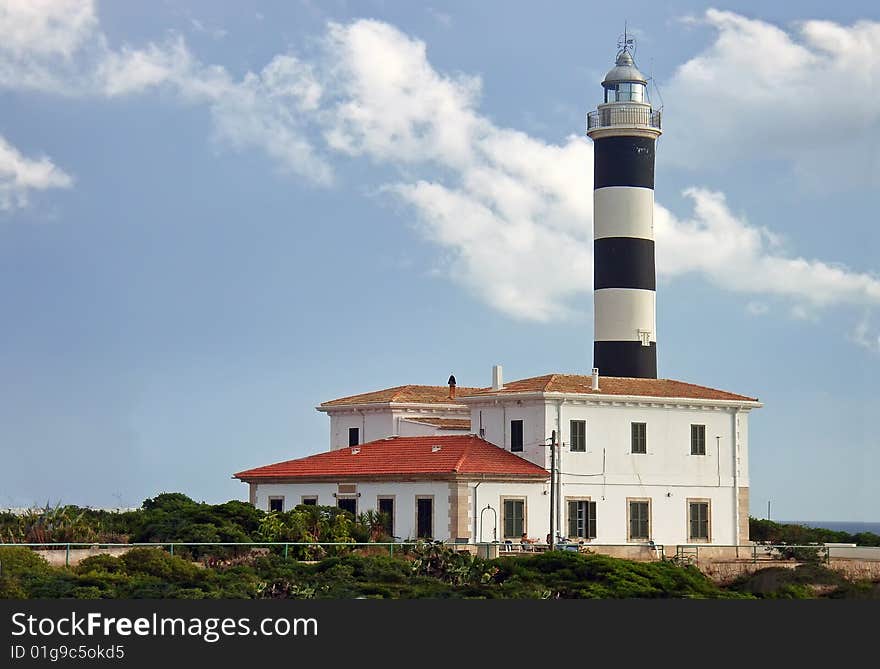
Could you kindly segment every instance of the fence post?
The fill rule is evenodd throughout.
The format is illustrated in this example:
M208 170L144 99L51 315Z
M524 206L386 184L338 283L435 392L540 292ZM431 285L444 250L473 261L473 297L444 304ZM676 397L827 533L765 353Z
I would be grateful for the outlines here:
M286 542L284 545L284 558L287 559L288 557L289 546Z
M393 542L389 545L390 553L390 557L394 557L393 556L394 545Z
M174 553L174 543L171 543L170 546L170 553L173 557Z
M65 566L68 567L70 566L70 543L66 543L66 553Z

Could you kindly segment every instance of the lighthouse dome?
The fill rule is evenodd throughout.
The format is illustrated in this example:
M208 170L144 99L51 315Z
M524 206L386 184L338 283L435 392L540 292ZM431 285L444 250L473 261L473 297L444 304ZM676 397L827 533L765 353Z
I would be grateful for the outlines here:
M636 82L646 84L647 80L643 74L637 68L631 55L628 51L624 50L617 57L615 66L607 73L602 83L605 87L609 84L628 82Z

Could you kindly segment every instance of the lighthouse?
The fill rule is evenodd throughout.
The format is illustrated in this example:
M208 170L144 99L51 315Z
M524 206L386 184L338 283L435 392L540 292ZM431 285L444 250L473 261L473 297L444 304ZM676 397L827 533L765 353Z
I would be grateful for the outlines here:
M624 36L614 65L602 81L604 100L587 117L587 134L594 142L594 366L603 376L657 378L655 275L655 249L653 225L655 143L661 132L660 111L652 108L647 95L647 79L636 67L632 54L632 40Z

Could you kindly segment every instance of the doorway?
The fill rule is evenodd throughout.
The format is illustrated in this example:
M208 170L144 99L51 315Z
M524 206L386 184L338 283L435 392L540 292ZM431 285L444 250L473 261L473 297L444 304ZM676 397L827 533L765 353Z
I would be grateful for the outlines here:
M429 539L433 537L433 497L420 497L416 499L417 513L417 538L422 538Z

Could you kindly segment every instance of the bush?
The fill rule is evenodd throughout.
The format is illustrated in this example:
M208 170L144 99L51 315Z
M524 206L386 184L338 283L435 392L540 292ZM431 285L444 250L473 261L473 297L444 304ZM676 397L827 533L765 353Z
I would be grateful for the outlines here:
M192 583L198 581L201 574L201 569L192 563L178 556L174 556L161 549L147 548L134 548L125 553L121 558L128 575L148 575L173 583Z
M732 590L767 599L804 599L817 597L812 586L830 586L833 591L847 585L848 581L839 573L817 564L804 564L792 569L781 567L771 567L759 570L750 575L743 576L730 586Z
M22 576L48 573L51 569L47 561L41 556L29 548L23 547L7 547L0 547L0 576L18 577Z
M88 557L79 562L74 568L75 573L80 574L87 574L91 572L95 572L112 574L125 573L126 565L120 558L105 554L101 554Z

